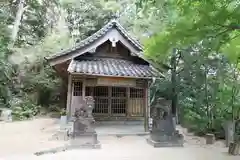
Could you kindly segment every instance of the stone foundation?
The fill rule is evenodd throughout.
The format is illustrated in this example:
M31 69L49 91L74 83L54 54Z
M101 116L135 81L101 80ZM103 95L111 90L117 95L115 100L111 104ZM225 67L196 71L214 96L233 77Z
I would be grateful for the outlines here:
M153 140L149 138L147 139L147 143L151 145L155 148L168 147L183 147L183 141L179 140L180 141L174 141L162 142L158 142Z
M70 142L72 143L68 146L67 147L67 148L72 149L101 149L101 145L99 141L97 141L97 143L92 144L94 143L82 143L78 141L79 142L72 142L74 143Z
M95 133L83 133L85 134L78 135L74 137L74 136L70 138L70 145L71 147L82 148L93 148L91 149L97 148L101 148L100 142L97 139L97 134Z

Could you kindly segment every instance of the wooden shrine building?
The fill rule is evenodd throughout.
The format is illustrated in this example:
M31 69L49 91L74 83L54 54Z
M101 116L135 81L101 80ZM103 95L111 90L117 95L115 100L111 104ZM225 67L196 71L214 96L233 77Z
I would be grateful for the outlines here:
M93 96L95 103L95 107L93 111L96 120L119 120L124 121L139 120L143 120L145 125L145 130L148 130L149 105L149 86L153 78L156 77L162 76L162 74L152 67L150 63L143 57L142 52L143 50L141 45L137 41L130 37L126 30L114 19L109 22L102 28L91 36L82 41L75 47L58 54L46 58L59 74L68 78L67 114L70 118L73 114L75 109L79 104L84 96Z

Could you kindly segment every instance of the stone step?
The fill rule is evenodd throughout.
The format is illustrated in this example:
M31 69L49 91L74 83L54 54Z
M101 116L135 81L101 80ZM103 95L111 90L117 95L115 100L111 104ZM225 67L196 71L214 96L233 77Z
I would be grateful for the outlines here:
M144 121L96 121L95 124L96 126L101 125L144 125Z

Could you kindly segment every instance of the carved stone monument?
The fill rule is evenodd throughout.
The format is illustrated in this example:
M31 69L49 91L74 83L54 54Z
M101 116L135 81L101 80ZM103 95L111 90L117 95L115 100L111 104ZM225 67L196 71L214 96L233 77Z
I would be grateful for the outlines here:
M156 147L179 147L183 146L183 137L176 129L173 121L173 117L171 113L170 105L169 101L166 100L162 98L159 98L157 101L156 105L152 106L151 110L153 122L152 126L152 130L150 134L150 138L147 139L147 142L153 146Z
M93 125L95 121L92 115L92 111L94 107L94 101L92 97L85 97L85 98L83 101L83 105L82 105L78 108L75 110L73 122L73 131L71 135L70 143L72 146L79 147L96 148L100 148L100 144L98 140L97 139L97 134Z

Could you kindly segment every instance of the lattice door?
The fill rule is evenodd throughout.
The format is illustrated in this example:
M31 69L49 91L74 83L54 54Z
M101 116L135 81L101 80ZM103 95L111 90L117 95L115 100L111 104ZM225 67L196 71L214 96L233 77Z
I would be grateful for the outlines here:
M112 87L111 104L111 115L114 116L126 116L127 112L127 91L125 87Z
M93 111L93 114L98 115L108 115L109 113L109 100L108 95L109 97L109 92L108 87L93 87L92 92L95 102L93 103L95 103L95 107Z
M133 116L144 116L144 89L140 88L130 88L130 97L129 101L130 111L130 115Z

